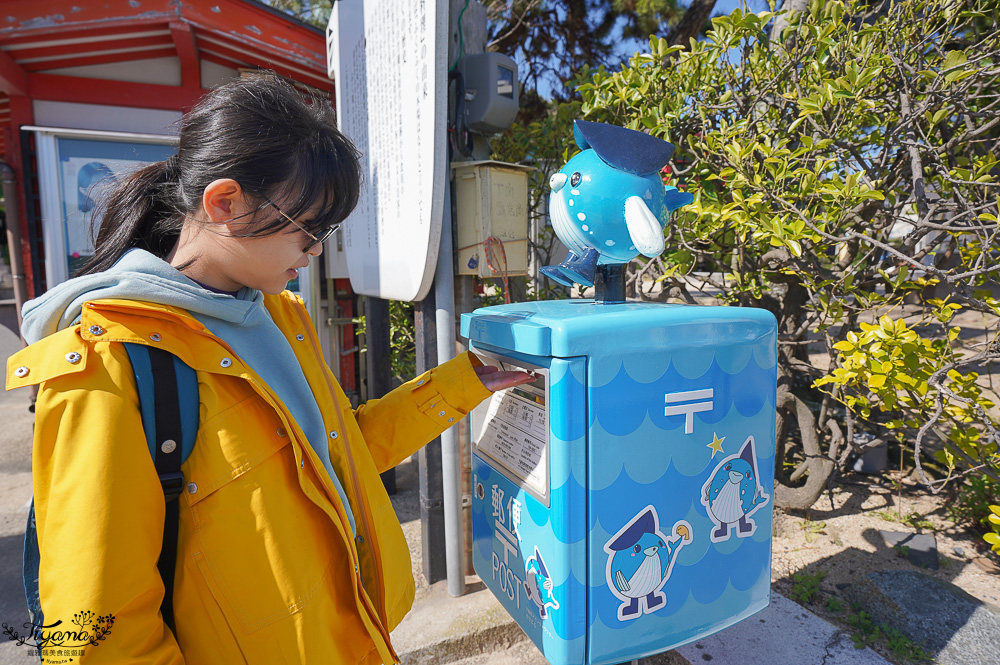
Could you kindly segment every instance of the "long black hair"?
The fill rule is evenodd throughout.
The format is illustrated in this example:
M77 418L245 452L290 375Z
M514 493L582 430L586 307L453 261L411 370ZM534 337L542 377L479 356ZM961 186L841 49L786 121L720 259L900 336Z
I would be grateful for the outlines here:
M95 255L77 274L91 274L109 269L130 248L141 248L163 259L175 245L185 218L200 208L205 187L215 180L228 178L238 182L252 201L256 197L262 210L266 205L264 198L284 201L281 209L293 218L318 205L318 214L303 223L315 235L345 219L357 204L361 182L360 155L350 141L336 127L335 115L328 101L313 95L311 99L274 75L261 74L236 80L209 91L181 120L178 153L163 162L151 164L118 181L106 200L95 237ZM253 214L240 237L274 235L290 223L278 213L261 222Z

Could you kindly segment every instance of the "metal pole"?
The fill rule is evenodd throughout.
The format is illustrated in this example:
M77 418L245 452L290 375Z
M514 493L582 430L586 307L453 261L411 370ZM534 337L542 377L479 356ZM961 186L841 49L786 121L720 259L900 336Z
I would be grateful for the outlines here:
M389 300L373 297L365 297L367 388L366 399L379 399L388 393L392 388L390 360L391 356L390 343L390 329ZM382 480L388 494L396 494L395 469L389 469L381 474Z
M421 520L422 552L422 570L428 583L433 584L447 577L442 479L441 481L441 438L437 437L418 451L418 467ZM437 365L435 313L435 295L432 289L423 301L417 302L414 307L415 329L416 368L419 375Z
M452 427L442 433L441 442L443 490L448 588L449 594L454 597L463 595L465 591L465 581L461 494L461 463L458 428ZM450 178L445 174L445 200L441 239L434 284L435 291L438 364L443 363L455 357L456 340L454 302L454 278Z

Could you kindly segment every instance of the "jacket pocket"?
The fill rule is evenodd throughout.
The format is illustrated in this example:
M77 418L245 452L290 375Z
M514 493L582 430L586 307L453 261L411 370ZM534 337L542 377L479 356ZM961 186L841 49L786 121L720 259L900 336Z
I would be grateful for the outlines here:
M261 399L249 398L203 425L190 460L188 481L197 487L186 495L195 532L199 568L224 611L237 633L251 633L301 610L319 595L331 593L331 576L348 572L334 569L346 557L334 555L345 547L337 541L337 530L327 514L301 491L293 445L275 413Z

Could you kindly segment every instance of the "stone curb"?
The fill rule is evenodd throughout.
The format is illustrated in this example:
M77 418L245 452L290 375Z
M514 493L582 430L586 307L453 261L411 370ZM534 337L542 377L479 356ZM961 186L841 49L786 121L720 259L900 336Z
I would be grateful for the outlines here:
M485 665L505 665L512 660L504 653L513 648L518 652L517 665L546 665L546 660L488 590L477 584L478 589L458 598L448 596L446 582L419 590L412 610L391 635L403 665L433 665L458 662ZM805 663L822 662L826 665L889 665L887 661L870 649L856 649L847 633L776 592L772 592L772 604L761 612L725 630L677 649L640 660L640 665L688 665L712 660L712 665L746 665L748 653L769 653L772 665L801 665Z

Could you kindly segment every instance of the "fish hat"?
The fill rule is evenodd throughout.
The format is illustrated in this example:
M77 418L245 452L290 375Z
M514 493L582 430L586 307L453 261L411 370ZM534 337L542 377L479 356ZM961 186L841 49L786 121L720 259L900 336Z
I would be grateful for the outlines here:
M751 436L745 443L739 454L740 459L745 461L753 468L755 465L753 446L753 439Z
M655 533L656 529L656 520L651 510L646 510L632 525L608 546L614 551L621 551L633 546L646 533Z
M674 145L663 140L638 131L607 124L578 120L574 120L574 137L578 146L584 150L591 148L603 162L614 168L639 176L643 176L658 172L668 163L675 149Z

